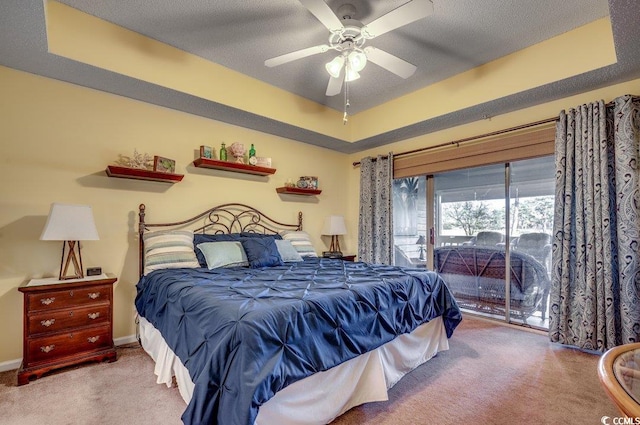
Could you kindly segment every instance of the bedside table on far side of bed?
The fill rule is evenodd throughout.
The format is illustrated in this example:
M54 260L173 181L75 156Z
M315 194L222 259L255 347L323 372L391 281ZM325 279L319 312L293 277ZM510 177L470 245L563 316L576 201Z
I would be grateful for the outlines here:
M17 288L24 295L23 340L23 363L18 372L18 385L28 384L30 379L36 379L53 370L90 361L107 361L112 362L116 360L116 352L113 341L113 285L118 279L111 275L102 275L62 281L53 278L33 279L25 286Z
M350 254L348 255L344 255L342 256L342 260L346 261L355 262L356 260L356 255L354 254Z

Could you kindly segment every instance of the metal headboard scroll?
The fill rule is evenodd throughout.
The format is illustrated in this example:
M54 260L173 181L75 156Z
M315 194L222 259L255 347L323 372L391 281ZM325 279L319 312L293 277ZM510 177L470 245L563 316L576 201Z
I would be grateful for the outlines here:
M168 230L175 229L191 230L195 233L212 234L224 234L244 232L266 234L276 234L288 230L302 230L302 212L298 212L298 222L294 224L283 223L273 219L254 208L241 203L229 203L214 207L186 220L168 223L149 223L145 222L146 207L143 203L139 205L139 275L142 276L144 268L144 232L149 230L165 228Z

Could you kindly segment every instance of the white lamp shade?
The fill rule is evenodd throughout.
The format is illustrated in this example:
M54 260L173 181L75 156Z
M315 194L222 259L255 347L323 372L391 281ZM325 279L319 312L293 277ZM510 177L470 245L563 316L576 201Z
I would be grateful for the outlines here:
M324 224L321 235L346 235L346 227L345 222L343 216L335 215L331 215L326 218Z
M362 71L366 65L367 61L367 57L363 52L355 50L348 55L348 59L350 67L353 71L358 72Z
M40 237L40 240L73 241L90 240L99 240L98 234L94 220L91 206L85 205L79 205L56 203L52 203L45 227Z
M360 74L357 72L349 68L347 68L346 75L346 81L349 82L354 81L360 78Z
M342 56L337 56L331 61L326 64L325 67L327 71L332 77L337 78L339 77L342 68L344 64L344 57Z

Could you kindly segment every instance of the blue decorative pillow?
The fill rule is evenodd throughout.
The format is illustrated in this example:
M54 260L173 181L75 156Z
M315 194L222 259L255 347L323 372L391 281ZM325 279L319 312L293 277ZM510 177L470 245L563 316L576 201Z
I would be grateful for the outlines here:
M248 259L250 267L255 268L278 266L283 264L274 238L262 237L255 238L243 238L241 242Z
M239 234L241 236L239 237L258 238L265 238L263 237L276 239L278 240L283 238L280 234L268 234L246 231L244 231Z

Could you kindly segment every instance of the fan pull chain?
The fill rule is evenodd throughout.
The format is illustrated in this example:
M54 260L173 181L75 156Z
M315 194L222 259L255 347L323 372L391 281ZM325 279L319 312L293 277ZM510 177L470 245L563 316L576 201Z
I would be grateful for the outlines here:
M348 66L348 64L345 64L345 68L344 89L344 108L343 121L343 125L346 125L348 121L348 116L347 112L349 105L350 107L349 100L349 87L348 82L346 77Z

